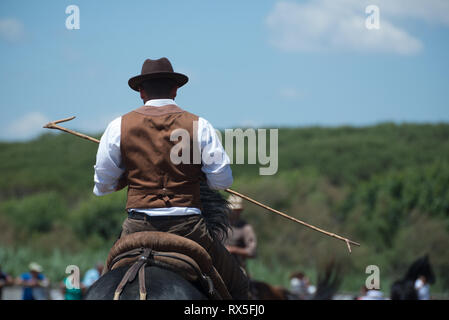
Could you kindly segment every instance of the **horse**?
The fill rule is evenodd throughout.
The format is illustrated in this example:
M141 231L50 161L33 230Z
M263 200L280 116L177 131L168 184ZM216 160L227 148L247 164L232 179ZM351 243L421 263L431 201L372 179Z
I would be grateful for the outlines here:
M148 293L146 297L147 300L207 300L209 297L199 283L191 282L176 272L160 266L145 265L145 288ZM217 191L210 189L203 180L200 184L200 196L203 209L202 214L208 229L215 241L223 241L224 238L230 225L228 219L230 210L226 199ZM88 290L84 298L86 300L112 300L114 297L114 292L128 270L132 266L126 265L107 272L98 279ZM120 299L127 300L139 300L139 282L136 277L133 281L127 283L120 295Z
M145 284L148 293L146 299L149 300L208 300L208 296L203 292L199 286L187 280L183 277L175 272L171 271L167 269L155 266L145 266ZM88 290L84 299L87 300L113 300L114 296L114 292L130 266L123 266L108 272L97 280ZM136 278L135 280L127 284L120 295L120 299L125 300L139 300L139 283Z
M424 276L429 284L433 284L435 281L435 276L427 254L412 263L407 272L403 278L394 282L391 287L390 296L391 300L418 300L418 296L417 292L415 288L415 282L420 276Z

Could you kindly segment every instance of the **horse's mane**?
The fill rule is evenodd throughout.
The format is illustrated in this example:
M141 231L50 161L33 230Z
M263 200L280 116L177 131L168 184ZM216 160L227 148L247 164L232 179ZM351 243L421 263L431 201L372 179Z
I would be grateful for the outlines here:
M331 300L338 290L343 280L343 273L342 266L332 259L325 266L318 275L317 282L317 289L314 295L311 299L314 300Z
M428 255L419 258L412 263L409 268L403 280L407 280L414 281L420 276L425 276L427 280L432 285L435 281L435 276L432 269L429 259Z
M392 285L391 289L390 298L393 300L414 300L418 299L417 293L415 289L414 284L416 280L419 276L426 276L427 282L431 284L435 282L435 276L432 269L429 259L428 255L426 255L420 258L419 258L412 263L408 269L404 277L400 280L395 281Z
M230 226L229 219L230 208L228 207L228 203L226 199L217 191L210 189L206 182L201 181L200 184L200 196L203 208L202 212L202 216L204 217L207 227L211 235L215 240L222 241L226 237L228 230Z

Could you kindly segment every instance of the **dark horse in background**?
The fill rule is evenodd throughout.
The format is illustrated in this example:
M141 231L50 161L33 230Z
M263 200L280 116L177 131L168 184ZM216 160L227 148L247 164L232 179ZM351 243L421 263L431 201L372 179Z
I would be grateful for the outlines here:
M316 291L313 296L306 299L311 300L331 300L337 292L342 282L343 276L341 265L337 264L334 260L330 260L318 274ZM291 292L287 289L280 286L273 286L261 281L255 280L254 279L250 281L251 298L257 300L304 300L304 299Z
M407 272L403 278L393 283L391 289L390 298L393 300L418 300L418 295L415 289L415 281L421 276L425 276L427 283L432 284L435 282L435 276L432 268L427 254L412 263Z
M180 275L170 270L155 266L145 266L145 283L147 290L147 300L204 300L209 297L204 293L199 284L190 282ZM200 192L203 209L202 213L209 231L216 241L220 241L226 236L229 225L228 216L229 212L228 203L219 192L210 189L207 184L202 182L200 186ZM105 274L90 287L85 297L86 300L112 300L114 296L114 292L130 266L130 264L110 271ZM139 300L139 284L137 278L125 286L121 294L120 299L127 300Z

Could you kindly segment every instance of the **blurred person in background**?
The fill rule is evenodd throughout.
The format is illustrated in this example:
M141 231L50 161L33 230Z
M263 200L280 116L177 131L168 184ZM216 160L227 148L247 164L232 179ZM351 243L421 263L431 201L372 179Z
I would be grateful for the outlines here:
M383 292L378 289L368 289L365 287L364 293L365 294L358 297L357 300L386 300L384 296Z
M97 262L95 267L88 270L85 275L83 279L82 284L83 290L87 290L92 284L100 278L104 269L104 264L101 262Z
M363 298L366 294L368 290L364 284L360 289L360 290L359 294L354 296L354 300L362 300L362 296Z
M2 292L4 287L8 286L13 284L13 280L9 275L2 271L1 265L0 267L0 301L2 298L3 293Z
M298 299L302 300L306 300L310 298L316 291L316 287L312 285L310 285L310 282L303 272L299 271L301 272L296 272L290 275L290 287L291 293L293 293Z
M226 248L237 260L241 267L246 273L248 276L247 266L246 262L248 258L255 258L256 254L257 242L255 233L253 227L240 217L243 210L243 199L237 196L231 195L228 199L230 210L231 208L231 213L229 217L231 227L228 230L227 236L224 242Z
M48 300L47 288L49 287L49 281L42 272L44 271L41 266L35 262L31 262L29 265L29 272L24 273L16 280L16 284L23 287L22 300Z
M418 299L421 300L430 300L430 286L425 276L422 275L418 277L418 278L415 282L414 286L416 291L417 291Z

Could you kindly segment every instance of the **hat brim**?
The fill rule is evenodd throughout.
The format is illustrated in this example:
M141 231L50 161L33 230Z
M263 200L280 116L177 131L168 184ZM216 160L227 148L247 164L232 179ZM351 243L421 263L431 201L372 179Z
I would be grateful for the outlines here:
M188 82L188 77L185 75L180 73L172 72L159 72L155 73L140 75L130 78L128 82L130 88L136 91L139 91L139 86L140 88L141 83L147 80L161 78L167 78L172 79L176 82L178 87L180 87L184 85Z
M40 265L36 264L30 264L29 266L29 270L32 271L34 271L40 273L42 272L42 267Z

